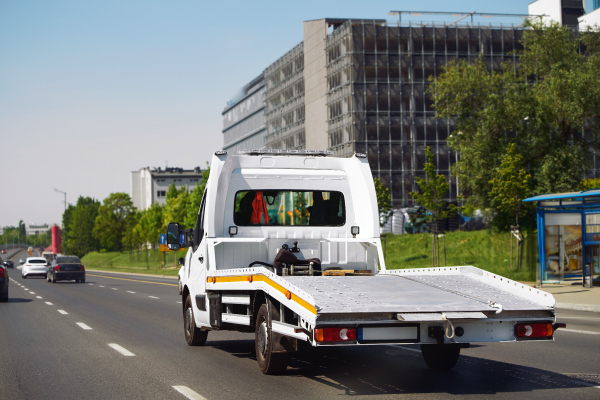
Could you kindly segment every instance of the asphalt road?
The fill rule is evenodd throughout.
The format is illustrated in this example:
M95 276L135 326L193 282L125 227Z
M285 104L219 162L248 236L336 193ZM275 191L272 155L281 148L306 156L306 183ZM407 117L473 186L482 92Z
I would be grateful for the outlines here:
M85 285L69 282L49 283L43 278L21 279L20 270L9 270L11 281L8 303L0 303L0 399L182 399L189 398L222 399L301 399L375 396L382 398L437 399L476 397L562 399L569 398L600 399L600 314L565 310L559 310L559 321L568 323L568 330L557 332L555 342L487 344L464 349L458 364L452 371L441 373L429 370L423 361L419 350L412 346L376 346L312 349L294 355L284 376L265 376L259 370L254 355L253 335L230 332L210 332L205 347L188 347L184 339L180 303L175 279L105 274L88 272Z

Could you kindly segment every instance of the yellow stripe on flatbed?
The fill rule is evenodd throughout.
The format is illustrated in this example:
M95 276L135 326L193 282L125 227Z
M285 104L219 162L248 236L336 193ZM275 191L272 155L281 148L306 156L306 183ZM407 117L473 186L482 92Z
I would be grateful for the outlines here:
M212 277L207 278L207 283L221 283L240 282L244 282L248 281L248 277L252 277L252 282L263 282L269 285L278 291L285 295L288 290L283 287L265 276L261 275L248 275L244 276L234 276ZM291 292L291 298L290 300L295 302L312 313L316 315L316 307L312 305L308 302Z

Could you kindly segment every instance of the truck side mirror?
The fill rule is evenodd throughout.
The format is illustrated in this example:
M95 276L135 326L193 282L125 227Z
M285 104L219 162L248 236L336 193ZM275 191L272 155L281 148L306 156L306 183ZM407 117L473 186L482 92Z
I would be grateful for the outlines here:
M167 247L171 250L175 250L175 251L179 250L180 246L180 228L178 223L169 223L167 229L166 237L167 239Z

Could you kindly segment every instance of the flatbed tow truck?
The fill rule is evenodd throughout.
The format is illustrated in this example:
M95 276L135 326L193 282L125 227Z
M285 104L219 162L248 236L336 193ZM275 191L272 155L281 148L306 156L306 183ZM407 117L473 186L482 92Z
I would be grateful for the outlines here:
M233 155L218 150L213 157L210 172L195 228L182 230L178 223L170 223L167 229L167 244L172 249L189 247L186 257L180 259L184 332L187 343L192 346L204 345L209 331L224 330L254 332L257 362L264 374L280 374L286 370L289 353L301 351L304 346L360 346L390 344L420 344L425 363L432 369L447 370L455 366L462 349L475 342L553 341L553 331L566 325L556 323L553 295L471 266L386 270L380 239L377 201L371 172L365 154L356 154L350 158L334 158L328 151L252 150Z

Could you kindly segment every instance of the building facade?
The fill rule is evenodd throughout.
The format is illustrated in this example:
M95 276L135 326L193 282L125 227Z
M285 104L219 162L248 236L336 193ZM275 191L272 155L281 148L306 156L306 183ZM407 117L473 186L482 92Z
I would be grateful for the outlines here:
M157 203L162 205L166 204L166 193L170 185L174 183L177 189L185 187L190 193L202 178L201 170L199 166L192 170L185 170L181 168L172 167L151 169L148 167L139 170L131 172L131 196L133 204L138 210L146 210L153 204Z
M227 106L222 113L223 123L223 135L224 141L223 150L230 152L235 153L239 150L248 149L259 149L264 147L266 132L264 115L265 111L264 86L265 86L262 72L260 75L244 86L240 94L234 99L228 102Z

